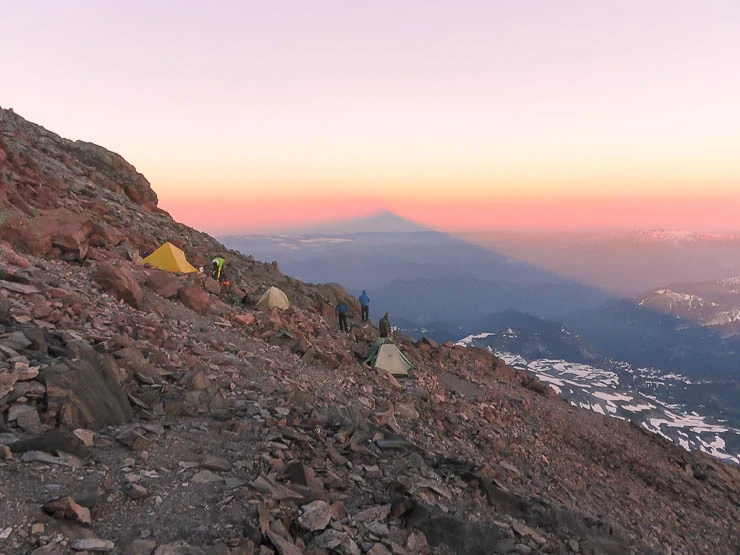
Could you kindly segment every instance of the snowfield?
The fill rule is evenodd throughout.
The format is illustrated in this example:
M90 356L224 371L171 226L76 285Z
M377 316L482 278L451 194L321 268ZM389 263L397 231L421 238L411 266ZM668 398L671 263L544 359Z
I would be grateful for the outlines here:
M629 382L630 376L639 376L644 383L662 388L684 387L695 382L679 374L664 372L651 368L634 368L624 362L613 362L609 369L561 360L541 359L529 361L517 354L495 351L485 343L485 339L495 335L491 333L481 333L459 340L458 345L485 347L507 362L510 366L530 373L549 385L572 404L602 414L631 421L680 445L687 450L699 450L729 462L740 464L740 452L727 451L728 439L734 436L736 446L740 437L740 429L728 425L651 395L636 391Z

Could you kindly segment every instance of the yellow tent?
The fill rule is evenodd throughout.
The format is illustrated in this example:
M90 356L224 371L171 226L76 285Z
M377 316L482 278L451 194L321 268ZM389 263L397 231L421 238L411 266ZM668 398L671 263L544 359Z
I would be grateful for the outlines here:
M286 294L282 290L272 285L261 297L256 304L256 308L268 308L275 307L283 309L287 309L290 307L290 303Z
M191 273L199 271L188 262L183 251L169 242L166 242L143 260L144 263L167 271L174 272Z

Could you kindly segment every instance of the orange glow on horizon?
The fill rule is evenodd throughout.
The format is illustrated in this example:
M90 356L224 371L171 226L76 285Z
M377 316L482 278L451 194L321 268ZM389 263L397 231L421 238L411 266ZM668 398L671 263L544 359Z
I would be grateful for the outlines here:
M176 200L167 202L160 202L160 207L168 211L174 219L197 229L211 233L221 234L283 230L300 228L335 220L345 220L362 217L383 210L383 205L377 199L361 198L327 199L317 198L237 199L225 200L200 198Z

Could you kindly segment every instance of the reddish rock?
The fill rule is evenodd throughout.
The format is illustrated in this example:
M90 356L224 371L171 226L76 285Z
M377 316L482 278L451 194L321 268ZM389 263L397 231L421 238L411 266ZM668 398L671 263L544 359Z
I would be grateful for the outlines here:
M94 202L89 205L90 211L94 214L98 216L105 216L110 214L110 210L107 204L100 202Z
M205 314L211 306L211 298L209 293L201 287L196 285L181 287L177 294L178 299L187 307L200 314Z
M183 383L186 384L189 389L197 390L201 390L206 389L211 385L211 381L208 378L203 372L198 370L190 373L183 378Z
M176 296L179 289L182 285L181 281L173 274L162 270L155 270L145 279L145 284L156 293L160 296L166 298L170 298Z
M323 485L321 482L315 475L312 468L306 466L299 462L294 462L289 465L287 470L292 484L306 487L310 489L310 491L317 495L323 495L324 491Z
M271 531L267 531L267 536L272 544L280 555L300 555L304 552L286 539Z
M439 347L439 344L435 341L425 336L420 340L420 344L429 346L431 348L435 349Z
M427 555L431 552L426 537L424 533L420 531L414 531L409 536L406 543L406 549L413 553Z
M63 208L54 209L33 218L25 218L21 216L9 216L0 227L0 236L15 247L39 256L43 256L51 252L52 248L56 248L65 256L72 255L76 258L84 258L87 253L89 236L92 231L92 222L88 217L75 213Z
M232 317L234 321L240 324L247 326L252 325L256 320L252 314L248 313L241 314L237 314Z
M367 551L367 555L390 555L390 551L381 543L377 543L372 546L370 550Z
M31 225L29 217L18 215L10 215L0 225L0 238L6 240L15 248L37 255L42 256L48 253L51 249L51 237L43 234ZM15 203L11 198L11 202Z
M204 284L205 289L210 293L218 295L221 291L221 284L217 281L209 277L206 277Z
M123 242L126 238L123 233L114 227L95 222L93 226L89 241L90 245L101 248L116 246Z
M131 270L123 265L116 266L108 262L103 262L92 275L92 280L96 282L101 288L110 292L114 293L116 297L123 300L135 308L139 308L143 299L143 292Z
M94 437L95 433L93 431L82 428L78 428L73 430L74 435L86 446L90 447L90 446L94 445Z
M330 523L332 516L332 510L329 504L322 500L316 500L302 507L302 515L298 517L298 524L304 529L310 532L314 532L324 530Z
M71 497L67 496L47 503L43 506L43 510L47 513L57 518L72 520L82 524L91 524L90 510L76 503Z
M89 237L93 229L93 224L89 217L75 213L63 208L59 208L45 213L33 219L30 224L43 238L48 237L52 246L59 248L62 252L75 254L80 258L84 258L87 252Z
M503 380L510 381L514 381L516 375L516 371L508 365L504 364L499 364L496 368L494 373L496 377Z
M27 258L22 256L9 248L3 248L3 254L6 259L8 263L25 269L31 266L31 262Z

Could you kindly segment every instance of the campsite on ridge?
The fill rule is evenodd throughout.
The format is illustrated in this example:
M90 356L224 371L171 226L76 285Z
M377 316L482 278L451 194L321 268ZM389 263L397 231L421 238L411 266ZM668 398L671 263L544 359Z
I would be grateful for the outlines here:
M740 555L740 71L740 1L566 1L242 2L40 2L6 2L0 12L0 304L0 555Z
M93 144L68 141L4 109L0 113L0 193L4 211L0 229L0 476L0 496L4 509L0 531L0 549L8 553L126 552L141 553L525 553L664 553L669 547L675 552L732 554L738 544L740 469L698 452L690 452L626 422L571 406L550 387L484 350L392 334L408 376L382 370L382 348L365 364L379 333L373 322L360 325L357 298L336 284L309 284L283 274L278 262L262 262L229 250L208 235L178 223L157 206L157 197L144 177L121 157ZM164 270L144 263L142 256L167 242L180 249L193 267L207 267L214 253L225 253L231 276L228 286L197 272ZM344 299L354 316L348 333L339 334L330 308ZM257 308L256 303L273 286L283 291L291 307ZM171 260L183 262L176 250L168 247Z

